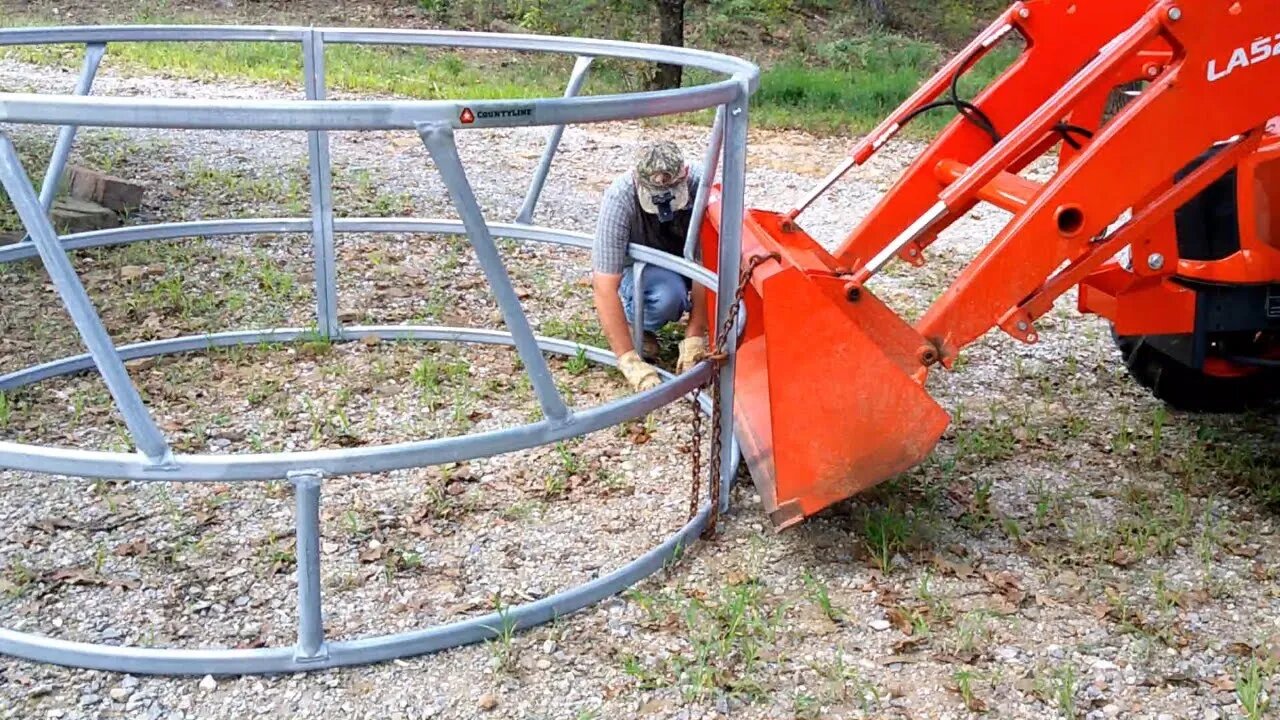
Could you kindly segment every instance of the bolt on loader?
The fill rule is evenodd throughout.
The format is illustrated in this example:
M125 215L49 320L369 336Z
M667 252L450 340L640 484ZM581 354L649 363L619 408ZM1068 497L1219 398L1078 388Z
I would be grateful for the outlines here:
M735 419L741 446L768 515L779 530L912 467L928 456L948 425L949 416L924 387L931 369L953 369L961 350L995 327L1027 345L1041 339L1036 323L1064 293L1076 288L1079 311L1107 319L1132 378L1173 407L1201 411L1240 411L1280 399L1280 76L1280 2L1268 0L1027 0L1015 3L849 152L849 156L790 211L749 210L743 229L743 267L756 260L742 290L745 315L736 362ZM865 163L916 118L944 108L957 114L914 160L873 210L830 252L802 229L803 211L852 169ZM938 234L981 204L998 207L1011 216L915 323L906 322L876 296L876 276L890 263L924 266ZM999 43L1016 42L1022 50L1013 63L973 98L960 97L958 80ZM701 234L704 258L715 259L720 205L712 202ZM1034 180L1026 170L1044 157L1056 164L1050 177Z

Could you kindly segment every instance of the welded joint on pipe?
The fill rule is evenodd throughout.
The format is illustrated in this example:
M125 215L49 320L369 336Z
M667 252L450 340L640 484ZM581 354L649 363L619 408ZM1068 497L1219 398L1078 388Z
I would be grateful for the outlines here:
M307 469L290 471L286 473L286 479L297 488L318 488L323 480L324 474L321 469Z
M413 123L418 134L426 141L433 142L437 142L441 139L447 139L453 137L453 128L449 123L437 120L421 121Z
M180 469L180 465L177 461L171 449L166 443L164 455L157 457L152 457L141 451L138 452L150 462L143 468L147 472L173 472Z
M736 117L740 116L746 109L751 93L750 81L747 77L735 76L737 83L737 96L732 103L734 107L732 108L731 113Z

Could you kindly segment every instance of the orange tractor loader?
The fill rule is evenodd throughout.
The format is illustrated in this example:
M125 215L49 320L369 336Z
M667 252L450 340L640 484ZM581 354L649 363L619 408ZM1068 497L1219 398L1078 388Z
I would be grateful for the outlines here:
M741 445L773 525L786 527L923 461L944 432L949 417L924 388L931 367L952 368L960 351L995 326L1025 344L1039 341L1036 322L1063 293L1077 287L1079 309L1108 319L1132 376L1174 407L1197 410L1236 410L1280 398L1280 119L1280 1L1266 0L1028 0L1016 3L870 134L853 146L847 159L789 213L749 210L743 233L743 266L758 265L747 281L737 366L735 416ZM831 253L814 241L798 223L804 209L852 168L862 164L919 115L948 107L957 115L908 168L875 209ZM892 261L921 266L937 236L981 202L1012 214L1002 231L979 251L915 324L906 322L875 297L876 274ZM959 97L958 79L998 43L1019 41L1023 51L1007 69L972 100ZM713 203L703 230L704 258L714 258L720 209ZM1056 172L1042 180L1029 179L1022 171L1044 156L1056 157ZM1113 112L1117 96L1129 101Z

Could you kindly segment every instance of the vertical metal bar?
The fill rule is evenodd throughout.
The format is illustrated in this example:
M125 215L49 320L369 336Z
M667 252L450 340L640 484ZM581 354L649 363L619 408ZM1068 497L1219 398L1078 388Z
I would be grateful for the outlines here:
M304 471L289 474L288 479L294 484L296 504L296 567L298 591L298 628L295 658L300 661L315 660L325 657L321 596L320 553L320 498L321 474L317 471Z
M60 127L48 167L45 174L39 196L41 206L44 212L48 213L52 206L60 178L66 166L78 128L74 125L65 125ZM85 53L81 73L74 91L74 95L84 96L89 94L98 69L106 51L106 45L101 43L92 43L85 46Z
M532 224L533 214L548 176L551 165L560 144L566 125L558 125L553 128L521 208L514 222L522 224ZM594 58L590 56L578 56L563 97L574 97L579 93L587 77L589 68Z
M633 311L632 324L633 347L639 354L643 346L644 330L644 308L645 304L644 285L644 275L648 264L643 262L636 262L633 267L632 286L632 307Z
M684 258L693 261L697 252L697 244L707 205L710 190L716 179L723 144L725 111L722 105L717 109L707 148L704 155L700 182L695 196L691 219L684 247Z
M509 278L459 157L452 128L446 123L418 123L418 132L434 161L449 192L499 306L508 330L511 334L545 416L552 421L566 421L570 414L558 390Z
M749 91L744 81L741 85L737 98L727 106L724 157L724 174L722 198L722 216L718 262L717 319L722 322L734 308L734 297L741 265L741 237L744 212L745 172ZM720 511L727 511L734 474L733 454L734 450L734 380L739 327L735 321L725 348L718 349L727 356L719 371L721 454L719 459L722 488Z
M335 337L339 332L333 199L332 188L332 174L329 137L326 131L308 131L313 245L315 273L318 331L326 337ZM304 68L306 97L310 100L322 100L326 98L325 77L325 50L323 34L313 29L303 37Z
M0 180L34 244L48 274L80 334L81 338L105 382L138 448L154 463L167 464L172 461L167 443L146 408L103 324L63 248L56 233L19 161L16 149L7 134L0 132Z

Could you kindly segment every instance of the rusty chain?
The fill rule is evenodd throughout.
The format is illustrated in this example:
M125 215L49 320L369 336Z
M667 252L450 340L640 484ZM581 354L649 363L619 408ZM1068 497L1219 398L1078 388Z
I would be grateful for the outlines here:
M708 380L694 390L691 396L692 417L691 428L691 449L692 469L689 519L696 516L701 493L702 461L701 454L702 432L702 416L698 396L709 388L712 402L711 416L712 420L711 461L708 471L710 511L703 538L713 537L717 527L721 497L721 484L718 477L718 463L722 450L720 408L721 399L718 373L712 373ZM718 369L728 357L729 336L744 301L745 290L757 268L768 260L780 260L778 253L755 254L740 273L732 304L723 319L715 340L714 350L707 358Z

